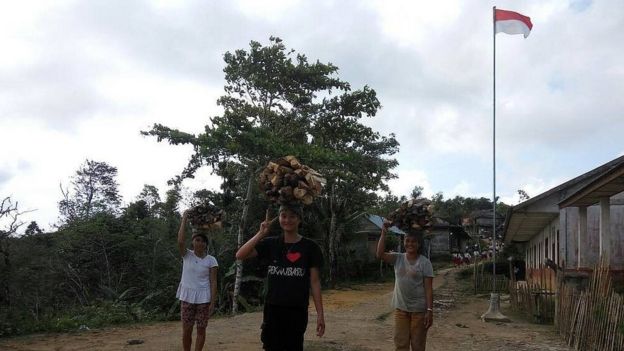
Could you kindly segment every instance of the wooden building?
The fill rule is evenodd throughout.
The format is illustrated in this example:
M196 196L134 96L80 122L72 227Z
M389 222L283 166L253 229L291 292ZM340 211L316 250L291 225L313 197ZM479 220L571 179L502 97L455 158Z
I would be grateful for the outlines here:
M493 218L492 209L488 209L486 210L477 210L472 212L469 216L462 219L462 226L467 233L474 239L485 239L490 240L492 236ZM497 212L496 215L496 220L497 236L501 235L504 226L505 216Z
M351 251L356 251L362 256L365 261L376 261L376 252L377 244L383 223L383 217L372 214L365 214L360 217L355 234L347 244ZM388 234L396 236L401 240L404 233L405 232L394 226L389 228Z
M452 225L445 221L434 217L434 224L428 234L424 236L423 252L426 256L431 258L442 257L448 257L454 252L460 252L470 238L460 225ZM367 260L376 260L375 256L377 244L384 219L380 216L371 214L366 214L360 218L354 238L351 239L348 244L350 251L356 251L365 255ZM402 230L396 227L390 227L389 234L397 236L398 239L397 252L403 252L402 242L404 233Z
M471 238L461 225L453 225L446 221L439 218L434 218L434 223L428 234L425 237L425 245L423 252L430 258L450 258L451 254L457 252L464 252L464 249L468 242Z
M504 232L504 242L520 244L524 248L527 273L527 280L537 281L536 276L544 277L539 270L561 269L566 280L583 284L583 280L598 262L602 259L609 264L612 275L617 278L624 272L624 155L517 205L510 208L507 215ZM544 268L548 264L553 268Z

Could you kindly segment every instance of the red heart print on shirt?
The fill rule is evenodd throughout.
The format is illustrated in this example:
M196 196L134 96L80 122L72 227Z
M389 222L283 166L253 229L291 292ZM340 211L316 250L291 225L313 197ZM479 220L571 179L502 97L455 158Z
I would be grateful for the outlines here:
M286 254L286 258L292 263L296 262L301 256L301 253L297 252L289 252Z

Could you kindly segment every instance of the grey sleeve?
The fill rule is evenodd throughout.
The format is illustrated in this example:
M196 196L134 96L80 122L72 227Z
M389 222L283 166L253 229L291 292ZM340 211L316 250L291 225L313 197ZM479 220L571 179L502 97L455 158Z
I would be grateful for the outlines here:
M426 277L434 277L434 274L431 262L428 260L427 260L424 265L423 268L423 275Z

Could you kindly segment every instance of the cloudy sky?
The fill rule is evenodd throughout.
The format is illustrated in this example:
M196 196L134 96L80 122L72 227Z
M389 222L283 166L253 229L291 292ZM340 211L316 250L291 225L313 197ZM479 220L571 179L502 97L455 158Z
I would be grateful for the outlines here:
M21 210L34 210L22 216L25 221L36 220L45 229L57 222L61 183L66 186L78 167L87 159L103 161L118 168L120 189L125 201L133 201L146 183L157 186L164 195L167 181L184 167L191 153L190 147L170 146L139 135L155 122L198 134L211 116L221 113L215 102L224 90L222 53L248 47L250 39L266 43L271 35L281 37L287 46L307 55L309 59L331 62L340 68L339 76L357 88L367 84L376 90L383 107L378 116L365 122L384 134L395 133L400 144L398 179L390 184L394 194L407 195L415 185L424 186L426 196L442 190L445 196L492 196L492 6L518 12L531 17L534 27L530 37L497 35L497 193L506 203L517 204L516 190L523 189L533 196L624 154L624 6L620 0L548 0L502 1L464 0L413 1L245 0L231 1L133 0L33 1L21 0L0 4L0 195L18 201ZM184 183L190 188L215 186L205 169L197 181Z

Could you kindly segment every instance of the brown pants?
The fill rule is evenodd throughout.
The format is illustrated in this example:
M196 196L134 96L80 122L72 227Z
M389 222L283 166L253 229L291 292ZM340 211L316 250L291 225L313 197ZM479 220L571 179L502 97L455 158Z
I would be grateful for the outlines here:
M394 340L397 351L409 351L411 346L411 351L425 351L426 343L427 330L425 327L425 313L407 312L397 309L395 309L395 321Z

